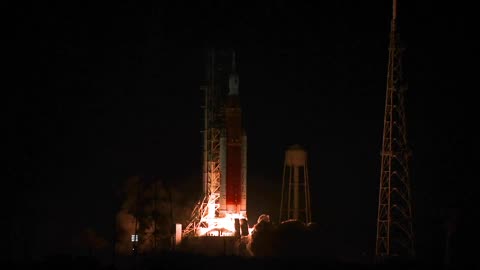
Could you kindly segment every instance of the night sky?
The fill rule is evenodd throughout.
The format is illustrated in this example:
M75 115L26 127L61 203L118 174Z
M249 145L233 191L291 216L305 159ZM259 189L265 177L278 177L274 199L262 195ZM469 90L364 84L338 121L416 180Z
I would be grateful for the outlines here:
M7 83L3 89L6 160L4 203L16 254L30 253L37 256L69 251L71 238L84 228L91 227L108 240L113 236L114 217L122 202L115 193L130 175L156 175L193 197L199 196L201 184L201 93L199 88L205 72L205 48L212 47L236 49L242 107L248 136L248 207L251 226L262 212L278 219L284 152L290 144L302 144L308 149L313 215L313 220L322 225L328 236L325 240L341 258L354 259L371 256L374 252L389 33L392 1L323 1L319 4L278 1L229 2L217 1L153 1L149 3L119 3L105 5L87 1L71 4L37 1L7 8L12 18L6 33ZM433 5L434 1L400 1L398 15L401 38L406 47L404 67L409 86L406 101L408 135L413 154L411 169L418 254L426 258L438 256L443 216L450 207L465 215L473 188L465 188L473 176L472 161L472 93L479 90L468 84L473 46L465 45L472 39L463 7Z

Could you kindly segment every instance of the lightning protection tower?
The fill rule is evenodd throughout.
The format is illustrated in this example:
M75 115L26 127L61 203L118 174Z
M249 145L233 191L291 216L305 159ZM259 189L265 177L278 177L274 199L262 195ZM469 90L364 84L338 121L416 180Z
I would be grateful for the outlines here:
M299 220L309 224L311 220L310 195L307 162L307 151L298 145L293 145L286 150L285 155L282 186L282 190L280 212L280 216L279 220L280 222L291 219Z
M404 96L406 85L402 78L401 63L401 55L402 51L399 47L399 41L396 21L397 1L393 0L393 14L391 24L387 80L382 148L381 155L381 167L378 203L376 243L375 258L377 263L389 259L411 259L414 255L414 235L412 221L412 204L409 171L409 161L411 154L407 144L407 137Z

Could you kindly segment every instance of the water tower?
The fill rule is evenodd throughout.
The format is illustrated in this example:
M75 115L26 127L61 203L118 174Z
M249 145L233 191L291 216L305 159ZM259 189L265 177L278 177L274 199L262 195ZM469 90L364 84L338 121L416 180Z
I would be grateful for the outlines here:
M292 219L303 221L307 224L311 222L311 216L310 197L308 173L307 160L307 153L305 149L299 145L293 145L288 148L285 153L285 157L283 173L282 192L281 198L280 215L279 221L281 222Z

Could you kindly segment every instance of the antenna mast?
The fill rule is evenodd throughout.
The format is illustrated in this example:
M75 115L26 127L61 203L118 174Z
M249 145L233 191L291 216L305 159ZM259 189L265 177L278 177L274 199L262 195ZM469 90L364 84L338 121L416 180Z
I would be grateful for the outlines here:
M391 24L389 52L385 109L382 147L381 156L381 169L378 205L376 245L375 255L377 262L394 257L405 259L413 257L415 253L414 248L414 237L412 219L412 205L409 170L409 161L411 153L407 143L407 138L404 95L406 89L406 85L402 78L401 63L401 54L403 49L399 48L397 28L397 1L393 0L393 13Z

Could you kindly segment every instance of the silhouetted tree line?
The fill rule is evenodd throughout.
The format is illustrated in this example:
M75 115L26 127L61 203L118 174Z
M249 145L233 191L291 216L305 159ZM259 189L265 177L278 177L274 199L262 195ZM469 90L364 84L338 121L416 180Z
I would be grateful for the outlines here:
M293 220L277 224L271 223L268 217L263 215L259 218L250 237L248 248L253 256L246 257L232 256L215 256L215 257L168 251L161 252L154 254L141 254L137 257L118 255L115 260L102 260L96 256L94 250L105 246L105 242L91 229L85 230L81 239L89 248L88 256L75 257L66 253L34 260L15 261L7 260L0 261L0 268L5 269L110 269L188 269L206 268L250 269L291 268L322 269L423 269L479 269L473 267L479 265L476 255L477 250L475 246L478 239L478 211L470 207L473 198L469 197L465 202L454 219L447 223L447 231L450 238L450 265L444 265L440 254L438 264L434 265L419 261L388 261L380 265L368 264L362 264L346 263L331 257L328 251L330 241L324 241L325 233L321 227L314 223L308 224Z
M125 183L122 194L124 199L123 204L117 216L117 236L115 246L116 252L120 254L130 254L133 252L143 253L155 251L167 250L171 248L174 225L176 223L184 223L191 211L191 207L194 205L190 198L179 192L173 187L166 182L154 177L143 177L136 176L128 178ZM131 235L138 235L138 242L132 243Z
M276 225L271 223L268 218L262 218L262 215L254 227L248 247L254 257L268 258L274 261L283 260L290 260L301 263L315 261L329 262L335 264L342 262L332 254L328 245L329 241L324 241L325 233L319 225L314 223L306 224L297 220L289 220ZM406 267L410 269L414 269L424 267L432 268L433 264L437 265L436 269L441 269L469 267L480 264L473 255L476 249L467 246L466 242L475 243L475 240L471 239L467 240L466 234L471 236L478 235L470 222L468 222L467 214L463 220L457 224L465 230L456 230L451 236L450 259L447 265L441 256L437 261L424 261L420 258L410 259L393 257L386 259L380 264L374 264L374 258L372 257L371 263L363 266L370 268L395 267Z

